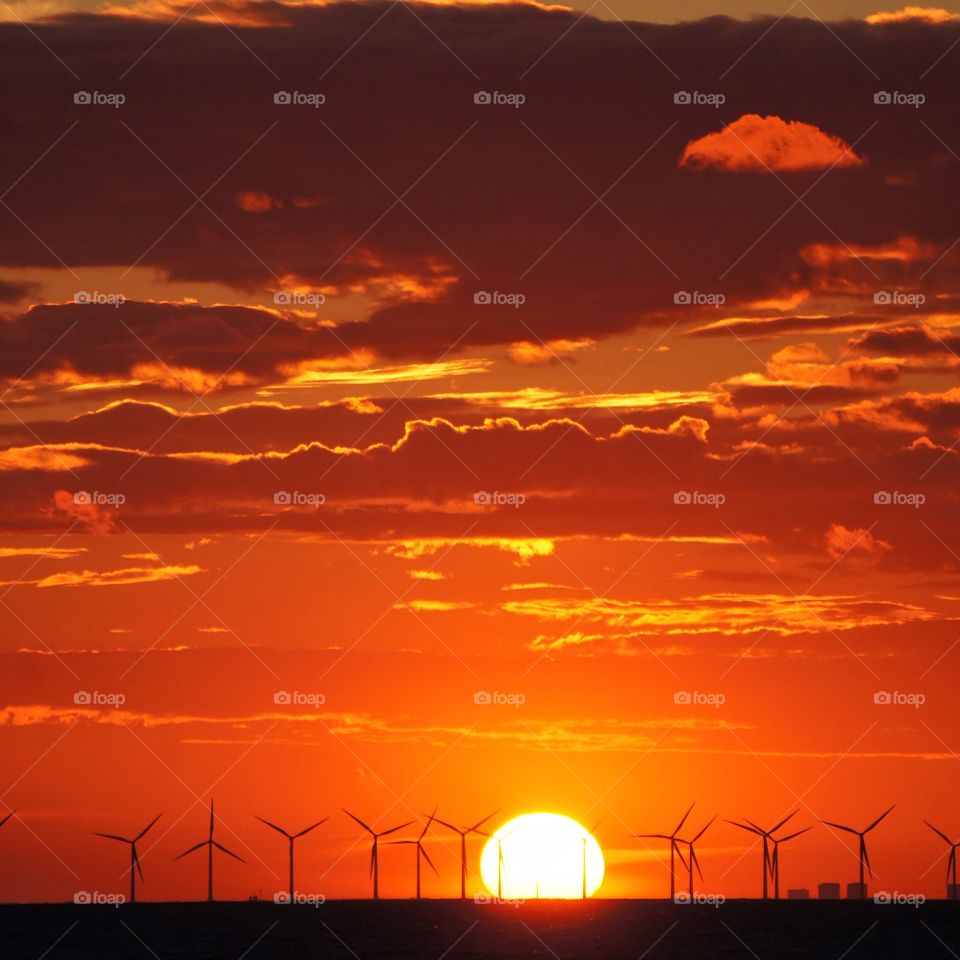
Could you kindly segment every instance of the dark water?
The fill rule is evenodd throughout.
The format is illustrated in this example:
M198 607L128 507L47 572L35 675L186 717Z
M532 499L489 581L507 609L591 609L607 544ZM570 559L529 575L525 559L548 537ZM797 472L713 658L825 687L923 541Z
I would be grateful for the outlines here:
M960 903L928 902L918 907L841 902L782 902L730 901L718 907L678 905L656 901L599 901L585 902L531 902L517 906L436 901L335 901L318 906L278 906L271 903L141 904L116 907L71 904L0 906L0 959L5 960L185 960L273 960L279 958L322 960L475 960L493 958L540 958L544 960L653 960L732 958L748 960L859 960L881 958L956 960L960 955Z

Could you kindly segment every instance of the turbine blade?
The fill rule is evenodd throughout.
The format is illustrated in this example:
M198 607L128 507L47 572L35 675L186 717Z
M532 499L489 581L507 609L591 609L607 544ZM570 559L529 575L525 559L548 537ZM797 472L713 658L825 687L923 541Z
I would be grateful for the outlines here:
M7 815L0 819L0 828L14 815L15 811L11 810Z
M212 840L214 829L214 802L211 796L210 803L209 833L209 838Z
M133 850L133 858L134 864L141 879L142 882L144 880L143 873L136 847L135 843L132 844Z
M375 837L371 850L370 864L368 878L372 878L373 877L375 865L377 861L377 843Z
M93 835L95 836L127 843L132 843L132 841L127 838L116 835L94 832Z
M439 824L457 833L463 833L460 829L452 824L437 817L433 817L434 821Z
M298 838L310 832L316 828L329 820L329 817L325 817L296 834L293 835L293 838Z
M697 833L691 842L694 843L699 840L716 819L715 815L711 820L707 822L703 828Z
M859 832L851 827L828 821L822 820L820 822L830 826L844 831L859 836Z
M798 811L794 811L785 817L777 824L768 831L766 831L770 834L774 833L782 827L791 819L795 816Z
M865 834L873 829L895 808L895 804L890 807L880 816L863 831Z
M780 843L788 841L814 828L812 826L808 826L808 827L801 830L793 833L787 836L775 841L775 843Z
M696 868L701 880L703 880L703 875L695 849L691 845L691 860L693 864Z
M209 845L212 842L208 840L207 841L203 841L186 850L178 856L174 858L174 862L197 850Z
M873 879L873 876L865 840L861 836L861 852L870 878Z
M730 820L726 820L725 822L751 833L762 836L763 834L762 830L756 827Z
M673 832L672 836L676 836L679 831L681 830L695 805L696 801L694 801L687 810L681 819L677 826Z
M673 839L675 850L685 870L689 868L687 861L684 857L682 849L677 841Z
M947 835L932 824L928 821L924 820L923 822L932 830L937 834L945 841L949 844L952 844L952 842Z
M428 831L433 821L438 808L435 807L434 811L427 819L423 829L420 835L421 841Z
M757 824L753 821L747 818L744 818L746 823L753 827L755 831L761 835L764 835L771 831L765 831Z
M134 839L134 842L141 839L155 824L162 816L162 813L156 816L139 834L138 833Z
M255 814L255 819L273 829L289 839L292 838L290 834L282 828L275 824Z
M412 820L391 828L387 830L381 831L376 835L380 837L394 833L416 822Z
M214 847L215 847L222 852L243 863L247 862L240 857L221 844L215 841L212 841Z
M439 872L438 871L426 850L421 844L418 844L418 852L423 854L424 858L433 870L436 875L439 876Z
M629 835L633 838L647 838L664 839L671 840L674 838L670 835L658 834L639 834L637 835Z
M501 811L498 809L475 823L472 827L468 828L467 832L477 832L479 827L486 823Z
M341 808L344 812L368 832L373 835L375 835L374 832L369 825L344 808Z

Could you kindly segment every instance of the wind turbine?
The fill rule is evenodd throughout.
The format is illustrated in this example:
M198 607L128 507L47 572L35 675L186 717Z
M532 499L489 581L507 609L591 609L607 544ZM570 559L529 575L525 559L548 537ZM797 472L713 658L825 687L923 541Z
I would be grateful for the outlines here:
M160 818L162 814L156 817L132 839L117 835L95 832L95 836L125 843L130 846L130 903L136 903L136 873L139 872L142 881L144 879L137 850L136 844L152 827ZM0 822L0 827L9 819L9 815Z
M768 875L773 875L773 867L769 847L769 843L772 834L778 830L798 812L794 811L768 830L764 830L752 821L745 818L745 823L729 820L727 822L739 828L755 834L761 837L763 841L763 856L762 899L768 899Z
M865 895L864 866L872 880L873 876L870 865L864 836L871 831L894 809L895 805L893 805L861 832L851 827L828 821L820 821L830 826L858 836L859 840L859 890L862 899Z
M243 859L213 839L214 829L214 803L211 797L210 804L209 833L207 839L196 844L174 858L174 862L206 846L208 850L208 902L214 902L213 887L213 852L215 848L241 862L246 863Z
M424 838L434 820L436 812L436 807L434 811L427 819L424 828L415 840L404 839L393 841L388 841L388 845L415 845L416 849L416 899L421 900L421 856L425 859L435 874L439 875L423 844Z
M774 882L774 898L780 900L779 875L779 847L780 843L786 842L812 829L812 826L780 838L771 837L773 845L773 850L771 856L771 872Z
M581 839L582 845L582 879L581 898L586 901L587 897L587 839L593 835L606 817L604 816L594 826L589 832L584 831L584 835Z
M675 897L676 876L675 865L675 858L679 851L677 835L683 827L696 802L693 802L690 806L679 822L673 833L669 835L663 834L633 835L633 838L650 839L664 839L670 841L670 898L672 901Z
M373 838L371 852L370 871L373 881L373 899L379 899L379 875L378 842L381 837L391 834L416 822L412 820L386 830L377 832L364 822L348 811L340 808L350 817L368 832Z
M678 844L682 843L687 845L689 862L685 864L688 870L689 884L689 899L692 904L694 892L693 868L696 867L698 875L703 879L703 875L695 849L695 844L712 824L716 819L715 815L692 839L688 841L680 838L675 838ZM682 854L679 850L681 861L683 860Z
M461 899L466 899L467 858L466 837L472 833L490 837L487 833L478 829L497 814L500 810L497 810L468 827L461 828L435 817L436 822L460 835L461 859Z
M280 833L288 839L289 845L289 902L293 903L295 899L294 872L294 841L299 838L310 832L327 821L330 818L328 816L295 834L291 834L282 828L271 822L261 817L255 815L255 819Z
M957 859L956 852L960 842L951 841L948 836L928 821L924 820L925 824L945 841L950 847L950 853L947 864L947 879L949 894L948 899L957 900Z

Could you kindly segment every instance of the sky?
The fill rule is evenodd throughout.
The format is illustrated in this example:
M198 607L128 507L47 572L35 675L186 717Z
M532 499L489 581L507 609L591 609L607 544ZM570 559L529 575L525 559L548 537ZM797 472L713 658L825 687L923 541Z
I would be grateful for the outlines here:
M758 895L760 847L725 819L817 826L781 852L784 888L856 879L856 840L817 821L864 826L897 804L870 838L872 889L942 896L948 847L922 820L956 838L958 617L960 387L957 78L960 26L947 11L831 5L778 18L740 19L741 8L649 4L625 22L605 11L522 5L205 3L31 11L0 24L0 314L0 818L0 899L38 901L127 890L126 851L92 832L132 835L163 813L141 845L147 899L192 899L205 895L204 863L172 858L205 837L208 799L217 799L217 838L245 860L217 863L219 897L271 896L285 887L285 845L256 815L293 830L331 818L299 843L300 888L327 897L369 896L368 843L343 808L385 829L431 812L460 825L547 810L592 827L607 862L601 896L664 896L670 879L665 845L630 835L670 831L693 801L692 830L718 817L698 845L705 894ZM435 826L426 841L440 873L424 880L428 896L458 893L457 837ZM383 896L412 894L411 848L391 847L380 858ZM471 840L469 893L480 889L478 838Z

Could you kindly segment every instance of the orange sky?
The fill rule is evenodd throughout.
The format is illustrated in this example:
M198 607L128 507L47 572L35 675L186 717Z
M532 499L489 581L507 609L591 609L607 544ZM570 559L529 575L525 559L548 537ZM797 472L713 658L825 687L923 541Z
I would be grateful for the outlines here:
M204 860L172 858L204 836L209 796L217 798L218 838L248 862L218 861L219 897L271 896L285 885L286 846L255 814L295 830L330 815L297 849L301 889L330 897L367 896L367 841L341 807L385 828L431 811L461 824L545 809L594 825L608 862L603 896L663 896L668 886L666 848L628 835L670 830L694 799L693 828L719 816L699 846L706 893L757 895L761 851L723 818L863 825L898 804L869 840L875 888L941 896L948 848L921 820L960 836L954 685L960 612L958 490L960 320L956 226L955 22L935 15L823 23L807 20L635 24L634 44L621 24L533 6L264 5L227 3L202 20L161 12L57 19L30 25L41 42L25 48L22 24L0 25L3 122L18 133L0 162L0 604L0 818L0 900L69 900L77 890L126 891L126 852L91 832L133 833L164 812L142 846L146 899L203 897ZM821 825L782 850L783 888L856 879L856 845ZM428 896L456 895L457 838L436 829L427 843L442 876L425 878ZM414 863L409 846L381 852L382 894L410 896ZM323 97L323 104L274 101L278 92Z

